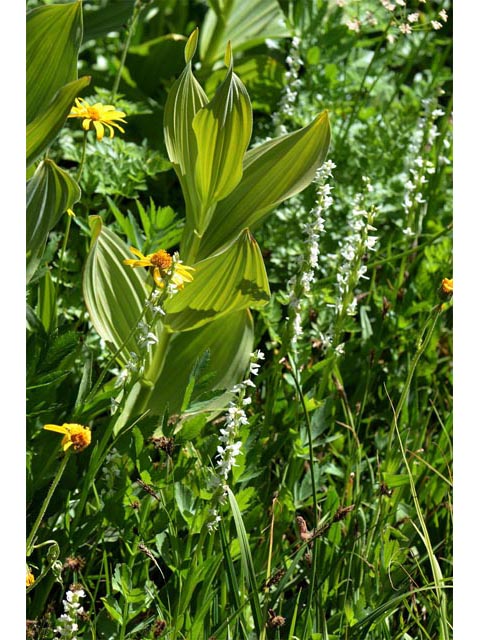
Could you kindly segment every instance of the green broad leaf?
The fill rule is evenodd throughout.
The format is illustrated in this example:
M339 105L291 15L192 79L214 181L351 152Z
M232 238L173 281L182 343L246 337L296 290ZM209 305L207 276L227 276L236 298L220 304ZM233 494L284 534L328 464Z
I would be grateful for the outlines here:
M164 114L164 128L165 142L169 158L173 165L180 182L186 203L187 219L191 220L195 228L199 227L198 215L200 205L194 181L197 153L196 137L192 127L193 120L198 111L208 103L208 99L204 91L192 73L192 64L190 60L168 94Z
M28 124L43 113L55 94L65 85L77 79L77 64L79 49L82 39L82 2L73 2L68 4L43 6L28 12L26 27L26 119Z
M81 192L77 183L70 177L68 173L59 167L51 159L46 159L39 164L32 178L27 182L26 193L27 210L26 215L27 281L31 277L42 255L49 232L56 224L63 213L80 199Z
M280 38L292 36L291 30L287 25L287 21L285 16L276 0L232 0L223 4L222 9L217 5L217 11L210 9L204 19L200 41L200 57L204 63L209 65L221 57L230 39L233 49L241 51L265 42L267 38Z
M285 67L272 56L264 54L253 55L249 54L248 58L239 60L235 65L236 73L242 80L248 92L253 111L257 110L267 113L272 113L272 105L277 105L280 99L282 90L285 84ZM204 88L208 95L213 95L215 88L222 82L224 70L219 69L214 71L205 79Z
M196 136L198 153L196 163L195 180L202 207L197 234L202 235L208 226L213 212L212 205L224 198L235 188L241 179L243 168L243 159L251 137L252 129L252 110L249 97L244 85L233 72L230 43L227 48L228 64L229 68L225 79L210 102L197 112L193 121L193 129Z
M270 298L270 290L263 260L259 247L247 228L232 244L223 251L196 264L193 281L189 283L165 304L166 317L164 321L166 327L172 331L188 331L199 327L223 315L246 308L264 306Z
M330 141L330 128L328 114L325 110L309 125L295 132L276 138L248 151L244 158L243 176L237 187L224 199L217 204L208 231L203 238L197 255L200 259L212 254L238 234L244 228L259 224L269 212L282 202L305 189L312 181L318 168L322 165L326 157Z
M114 353L118 353L118 361L123 365L131 359L130 352L141 355L141 351L133 331L139 321L149 293L147 284L148 272L140 268L132 268L122 262L131 257L128 246L113 232L103 225L100 216L91 216L89 221L93 234L92 245L85 266L83 278L83 292L90 319L96 331L108 344ZM142 321L148 323L151 318L148 311Z
M54 96L51 102L46 104L44 110L33 120L27 126L26 141L27 163L27 167L31 165L38 157L53 141L63 126L72 106L74 100L85 87L89 85L91 78L90 76L85 76L62 87Z
M101 38L114 31L121 31L131 17L134 8L135 0L109 0L108 5L101 7L96 7L90 2L84 9L83 21L84 23L84 34L83 41L94 40Z
M152 370L154 365L147 372L146 377L156 381L147 406L154 414L159 415L168 407L170 413L179 412L191 372L200 356L207 350L211 353L207 372L211 373L209 389L228 389L242 380L249 363L251 353L253 349L254 333L252 315L247 309L221 317L198 329L192 331L173 334L170 340L163 367L160 371ZM224 406L224 399L221 399L219 406ZM212 403L211 409L219 408ZM194 392L192 401L197 399Z

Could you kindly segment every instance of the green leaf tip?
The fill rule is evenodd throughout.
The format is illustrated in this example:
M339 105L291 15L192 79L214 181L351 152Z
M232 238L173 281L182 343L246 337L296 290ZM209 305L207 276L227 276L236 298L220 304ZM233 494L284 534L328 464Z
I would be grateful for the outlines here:
M231 43L230 39L227 43L224 61L226 66L229 68L232 66L232 50Z
M103 227L103 221L100 215L96 215L89 216L88 223L92 234L91 238L90 249L94 245Z
M199 30L197 26L189 37L187 43L185 47L185 61L187 65L190 62L195 54L197 46Z

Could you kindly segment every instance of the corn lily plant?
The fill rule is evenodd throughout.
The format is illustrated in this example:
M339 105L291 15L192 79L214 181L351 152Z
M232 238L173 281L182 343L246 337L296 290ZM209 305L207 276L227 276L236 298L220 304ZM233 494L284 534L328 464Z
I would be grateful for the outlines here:
M267 304L270 296L268 279L260 249L251 232L279 204L308 186L326 157L330 138L328 115L325 111L304 128L247 150L252 132L252 108L246 88L234 72L231 45L227 45L225 57L226 76L210 101L192 72L192 61L197 47L198 29L188 39L185 49L185 68L171 89L165 106L164 133L168 154L180 182L186 205L186 222L180 248L181 262L193 268L193 280L165 302L165 316L154 325L155 342L147 360L142 378L131 392L136 414L145 408L159 414L167 404L171 412L185 409L185 393L195 361L208 350L211 375L209 382L211 389L227 389L243 377L253 346L253 322L250 310ZM122 261L129 256L129 247L96 217L91 220L93 235L91 249L85 268L83 285L85 300L95 329L117 354L122 366L137 347L132 336L133 322L141 315L153 283L147 271L126 268Z

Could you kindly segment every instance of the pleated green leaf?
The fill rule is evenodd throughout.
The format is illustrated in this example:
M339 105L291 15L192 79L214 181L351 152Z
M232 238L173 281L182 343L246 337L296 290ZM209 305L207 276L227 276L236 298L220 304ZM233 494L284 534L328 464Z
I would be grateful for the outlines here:
M234 189L242 177L243 159L251 137L252 129L252 110L249 97L245 87L238 77L234 74L230 44L227 45L227 61L229 68L225 79L210 102L198 111L193 121L193 128L197 141L197 155L195 176L197 190L200 196L202 211L197 232L201 236L210 222L212 205L226 196Z
M223 4L220 12L215 12L212 8L208 12L203 23L200 42L200 57L207 65L222 57L229 39L234 49L240 51L265 42L265 38L277 38L288 37L292 35L287 23L285 16L276 0L231 0Z
M207 373L212 375L209 384L209 389L229 389L244 376L253 349L254 333L252 316L248 310L242 310L219 318L202 327L189 332L177 333L172 336L161 373L149 371L146 375L149 379L156 379L155 386L148 403L148 408L155 414L161 414L167 405L171 414L180 411L190 374L198 358L208 350L210 357ZM215 409L215 403L212 402L210 408ZM197 399L194 393L192 401Z
M26 109L27 123L32 122L38 115L42 113L60 88L77 79L77 62L79 49L82 39L82 6L80 1L67 4L43 6L28 12L26 28Z
M27 126L27 141L26 145L27 157L27 167L31 165L45 149L49 146L63 126L76 96L90 83L91 76L85 76L62 87L55 95L53 99L39 115L31 122Z
M326 157L330 141L330 128L328 114L325 110L309 125L297 131L267 142L247 152L244 162L242 179L235 190L217 204L207 233L203 237L197 257L204 258L216 251L238 234L244 227L252 227L257 224L277 205L306 188L312 181L318 168L322 165Z
M40 163L31 179L27 182L26 195L26 238L27 260L27 279L29 280L43 252L49 231L54 227L63 213L80 199L81 192L77 182L70 177L68 173L60 168L49 158Z
M165 308L167 314L164 323L172 331L188 331L199 327L223 315L249 307L259 307L265 305L270 297L270 290L262 256L257 242L246 228L235 241L223 251L196 264L193 282L186 284L184 288L166 303Z
M164 128L165 142L170 161L172 162L180 182L186 203L187 217L197 228L200 209L199 198L195 186L195 170L197 154L197 146L195 134L192 125L194 117L199 110L208 103L208 98L192 72L192 58L195 50L194 46L197 36L197 31L193 31L185 47L185 55L188 61L184 70L170 90L165 106L164 117Z
M99 216L92 216L89 221L93 234L92 245L85 266L83 278L83 290L85 302L92 323L96 331L108 344L114 353L120 349L118 359L121 364L125 364L130 359L130 352L140 353L135 336L131 336L132 328L137 325L149 293L147 285L148 272L143 269L135 269L123 264L123 260L130 257L129 248L116 234L103 225ZM147 312L144 322L148 322L150 318Z

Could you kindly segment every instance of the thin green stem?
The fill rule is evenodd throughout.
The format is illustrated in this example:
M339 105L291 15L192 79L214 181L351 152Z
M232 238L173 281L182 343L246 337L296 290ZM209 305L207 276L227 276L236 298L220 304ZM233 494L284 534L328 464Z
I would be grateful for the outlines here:
M51 499L67 465L69 458L71 454L71 450L68 450L63 458L52 483L35 522L27 539L26 546L27 551L26 555L29 556L33 550L34 541L36 534L45 514Z
M127 29L127 37L122 52L120 63L111 93L111 101L114 102L116 98L122 74L131 40L136 28L139 16L142 8L142 4L141 0L137 0L134 6L133 12Z
M72 215L69 213L67 213L67 218L66 227L64 235L60 258L58 271L57 284L59 284L62 282L63 268L67 245L69 237L70 232Z
M314 516L314 527L317 528L318 508L315 475L315 463L312 432L310 418L305 402L304 396L301 387L297 370L296 365L292 358L289 355L289 360L292 370L293 378L298 395L302 406L307 428L309 451L310 472L312 488L312 493ZM312 573L308 591L306 611L311 613L314 594L317 592L316 583L317 560L319 551L319 539L317 535L313 542L312 565ZM303 640L305 640L309 625L307 621L304 628Z
M417 349L408 373L406 381L396 408L395 414L391 424L387 451L391 451L394 436L398 419L400 415L405 402L407 400L413 376L419 361L425 350L431 338L437 321L443 310L443 305L441 304L433 308L428 317L421 331L417 345Z
M87 131L84 131L83 140L82 152L80 162L77 170L77 174L76 179L77 183L80 183L85 163L86 155L86 153Z
M71 226L72 215L71 213L67 213L68 216L62 246L59 264L57 282L60 283L62 282L63 269L67 246L69 238ZM86 151L87 131L84 131L83 139L82 152L80 162L77 171L76 181L79 183L81 178L85 162L86 155Z

